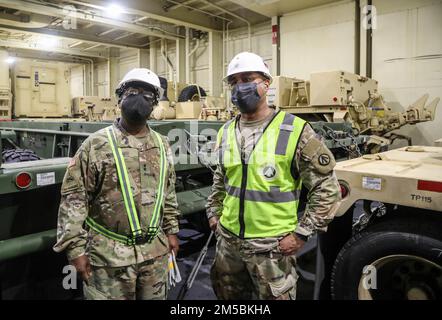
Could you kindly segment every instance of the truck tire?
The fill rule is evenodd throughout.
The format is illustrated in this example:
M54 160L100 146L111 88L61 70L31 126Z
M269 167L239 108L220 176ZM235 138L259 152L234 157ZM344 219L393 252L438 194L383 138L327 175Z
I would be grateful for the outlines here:
M198 92L198 88L196 87L199 87L200 93L202 97L206 97L206 93L205 91L202 87L194 85L190 85L190 86L185 87L181 92L178 98L178 102L194 101L198 101L199 99Z
M27 149L10 149L8 150L4 150L2 153L2 162L5 163L15 163L20 162L31 161L40 160L40 158L36 155L34 151Z
M343 247L339 253L333 267L331 278L331 290L333 299L344 300L370 299L387 300L405 300L426 299L437 300L442 299L442 237L440 220L434 221L427 219L423 215L418 218L408 218L410 217L389 219L378 223L353 236Z

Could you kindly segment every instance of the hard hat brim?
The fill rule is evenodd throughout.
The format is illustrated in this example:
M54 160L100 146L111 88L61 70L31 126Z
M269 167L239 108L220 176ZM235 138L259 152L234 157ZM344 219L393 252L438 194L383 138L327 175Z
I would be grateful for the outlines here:
M159 95L159 96L158 100L161 99L164 93L164 89L162 87L158 87L152 84L148 83L146 83L146 86L149 86L157 90ZM128 84L132 82L137 83L142 83L144 82L139 79L129 79L119 84L119 85L117 89L121 88L123 86Z
M260 73L264 75L272 84L273 78L270 74L265 73L261 71L255 71L245 70L243 71L236 72L233 74L231 74L224 77L222 81L226 83L228 83L228 79L232 76L233 76L239 73L252 72Z

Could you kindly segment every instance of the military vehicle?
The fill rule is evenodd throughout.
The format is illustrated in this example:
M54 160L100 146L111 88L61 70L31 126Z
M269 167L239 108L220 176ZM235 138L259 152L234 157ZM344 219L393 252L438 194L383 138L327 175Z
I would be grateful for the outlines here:
M50 298L65 297L73 294L61 288L62 269L68 263L63 255L56 254L50 250L55 241L55 231L61 184L68 163L84 139L92 133L110 124L119 111L113 98L82 97L75 98L69 115L65 115L66 109L50 103L45 100L35 107L41 116L51 115L48 110L61 110L54 119L47 118L35 119L23 118L0 122L0 151L2 156L0 160L0 290L1 298ZM153 114L158 121L153 120L149 123L155 130L169 137L174 154L177 174L177 192L179 207L183 215L199 230L208 230L204 207L212 182L211 171L215 162L213 150L216 133L226 119L232 116L231 110L224 107L223 98L208 97L199 86L193 85L181 88L179 84L168 83L167 94ZM316 121L311 123L314 130L321 135L338 160L358 157L367 152L366 146L369 136L355 132L350 122L332 122ZM19 108L21 117L27 116L29 111L22 100ZM40 88L32 94L37 94L45 88Z
M442 147L410 146L398 149L344 161L338 163L335 170L340 183L343 200L335 220L330 224L328 232L320 236L319 245L320 259L323 263L323 281L317 284L317 289L322 291L319 297L327 298L331 286L331 296L335 299L370 299L438 300L442 298ZM363 214L358 217L355 213L362 210Z
M23 278L35 279L31 275L40 265L49 266L51 261L45 261L45 256L60 260L50 252L55 240L55 231L61 183L68 163L84 139L92 133L111 124L110 122L54 122L32 121L13 121L0 123L1 145L3 160L7 161L0 166L0 216L1 221L0 228L0 290L4 298L19 297L27 291L32 284L23 282ZM199 143L190 141L193 136L198 137L200 132L204 130L206 141L215 140L216 132L222 123L197 121L160 121L150 123L154 129L171 138L172 148L176 153L177 193L180 211L201 228L205 222L204 208L211 184L211 176L208 172L208 168L201 164L197 154L191 154L187 151L191 145ZM41 286L42 292L33 288L33 292L45 297L51 292L51 286L36 284ZM53 264L58 267L58 271L51 267L51 272L59 273L58 279L61 275L62 267L67 262Z
M405 139L412 146L411 138L392 131L408 124L414 124L434 120L436 108L441 98L437 97L427 104L429 95L425 94L407 108L404 112L394 111L384 103L383 97L379 93L377 81L363 76L343 71L322 72L312 73L309 81L281 76L275 78L269 90L268 97L268 102L283 110L299 116L308 121L325 121L331 123L350 122L355 135L371 135L367 145L369 153L376 153L380 151L386 151L388 146L396 139Z
M42 298L64 296L69 293L60 288L63 266L67 264L64 257L51 251L51 247L55 243L57 214L60 197L60 187L68 163L84 139L92 133L111 124L110 121L93 122L39 119L38 121L26 120L0 122L0 147L3 163L0 163L0 250L0 291L5 299L20 297L25 298ZM216 160L216 155L213 150L217 130L223 125L223 121L184 120L173 120L150 121L150 125L159 132L169 137L174 155L177 183L176 188L180 211L198 230L208 230L204 207L212 182L211 170ZM342 157L347 158L349 152L360 152L366 140L365 136L351 138L346 135L352 130L349 125L334 124L333 139L326 139L326 143L338 158ZM311 124L318 133L330 134L320 122Z

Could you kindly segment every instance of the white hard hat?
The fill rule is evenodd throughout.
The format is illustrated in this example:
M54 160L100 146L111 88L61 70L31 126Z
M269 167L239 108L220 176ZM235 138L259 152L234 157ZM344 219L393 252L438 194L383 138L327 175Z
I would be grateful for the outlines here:
M227 76L222 81L227 81L230 76L238 73L245 72L262 72L272 83L272 77L270 74L268 67L261 57L253 53L249 52L241 52L234 57L231 61L228 66Z
M146 68L135 68L126 73L126 74L121 81L116 89L116 93L119 97L122 94L125 88L125 85L131 82L142 82L150 85L154 87L157 91L158 96L158 100L163 96L164 90L161 86L159 78L154 72Z

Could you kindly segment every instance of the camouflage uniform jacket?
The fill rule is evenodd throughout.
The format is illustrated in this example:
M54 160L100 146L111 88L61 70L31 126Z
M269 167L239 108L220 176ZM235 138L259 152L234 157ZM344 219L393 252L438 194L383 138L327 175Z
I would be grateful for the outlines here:
M88 137L71 160L64 178L61 190L61 200L58 218L57 241L53 249L58 252L66 250L69 261L86 253L89 257L92 265L99 266L122 267L138 263L158 257L168 253L168 247L167 234L176 234L178 230L178 208L175 190L175 175L170 147L166 138L162 137L168 160L163 206L160 219L161 233L150 243L130 246L106 237L92 230L85 229L85 219L89 216L96 222L114 232L124 235L129 235L131 231L117 174L115 162L105 129L103 129ZM122 150L130 180L135 204L142 230L146 228L153 212L159 179L160 157L158 142L150 130L145 137L138 137L128 134L119 124L117 119L113 125L117 144Z
M309 191L307 196L308 202L304 214L299 220L295 232L301 236L310 237L314 231L326 231L328 223L332 220L339 206L341 198L339 185L333 169L335 165L335 161L332 154L309 124L306 124L301 134L296 151L295 158L292 164L292 172L300 175L303 184ZM206 207L207 216L209 219L214 215L219 217L222 215L223 203L226 193L224 183L224 179L225 173L221 165L218 165L213 178L212 192L208 199ZM258 127L252 132L252 136L244 137L240 136L244 133L236 127L236 135L238 143L242 147L241 140L252 141L257 141L262 133L262 127ZM330 160L327 164L323 161L319 161L319 156L326 154ZM245 148L253 148L253 143L245 144ZM251 150L240 150L244 154L250 154ZM265 126L273 117L262 125Z

